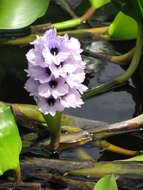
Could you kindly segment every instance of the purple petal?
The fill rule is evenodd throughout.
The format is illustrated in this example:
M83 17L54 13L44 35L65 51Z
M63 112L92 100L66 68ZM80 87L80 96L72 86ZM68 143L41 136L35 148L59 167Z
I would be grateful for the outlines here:
M55 104L53 106L49 106L47 102L47 99L43 98L39 98L38 96L37 100L38 106L40 111L45 114L49 114L53 116L56 114L56 111L63 111L64 110L64 106L61 104L59 100L56 100Z
M55 98L62 96L63 96L68 93L69 89L68 85L66 84L64 80L60 79L58 80L58 84L56 88L54 89L52 89L52 96Z
M72 108L81 107L81 106L83 103L82 98L81 100L81 96L77 90L71 90L68 95L64 96L61 101L61 104L65 107L67 108L72 107Z
M47 69L45 68L43 68L39 66L34 66L30 64L29 63L29 67L27 71L29 77L30 75L34 80L38 80L40 83L44 83L48 82L51 78L51 74L50 76L47 72Z
M44 39L48 41L52 39L55 39L57 37L56 34L56 30L55 29L51 29L47 31L46 31L43 37Z
M52 91L51 88L50 88L48 83L44 83L46 84L41 84L38 88L38 92L39 96L46 98L50 97L52 95Z
M66 81L69 85L71 88L79 86L79 84L80 84L84 81L85 77L85 74L83 70L81 69L76 70L74 73L69 74L66 79Z
M29 93L30 91L30 96L37 96L38 92L38 90L39 82L34 80L35 79L29 78L26 82L24 89L25 88Z

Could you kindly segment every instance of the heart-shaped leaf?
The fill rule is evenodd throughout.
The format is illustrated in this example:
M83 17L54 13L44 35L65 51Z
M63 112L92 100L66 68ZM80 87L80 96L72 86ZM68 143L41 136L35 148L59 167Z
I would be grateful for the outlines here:
M100 179L96 184L94 188L94 190L118 190L118 188L116 183L115 178L112 174L112 176L108 175L109 176L106 176Z
M50 0L0 0L0 29L16 29L25 27L31 24L38 18L44 15L48 7L49 3Z
M21 151L22 145L20 137L16 123L12 112L10 107L9 106L4 104L0 104L0 175L1 175L6 171L11 169L16 170L19 168L19 155Z
M110 26L108 32L110 37L114 39L121 40L126 40L135 39L137 35L137 22L132 18L128 16L121 12L119 12Z
M92 6L96 8L97 9L103 6L108 3L110 3L110 0L89 0Z

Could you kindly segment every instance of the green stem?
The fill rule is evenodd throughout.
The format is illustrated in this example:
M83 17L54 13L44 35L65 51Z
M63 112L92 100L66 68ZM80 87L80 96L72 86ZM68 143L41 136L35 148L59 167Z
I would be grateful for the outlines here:
M61 30L69 28L75 27L81 24L81 22L80 18L75 18L70 20L69 20L57 23L53 24L53 27L57 29L57 30Z
M21 171L20 164L19 164L15 171L16 175L16 181L18 182L22 181L21 176Z
M75 18L70 20L65 21L53 24L53 27L57 29L57 30L61 30L71 28L78 26L83 23L84 23L94 14L95 10L95 9L94 7L90 7L84 15L79 18Z
M128 51L128 52L121 55L112 56L108 56L109 60L115 63L121 63L125 62L123 63L131 61L132 57L133 57L135 48L132 48L132 49Z
M60 140L61 128L61 119L62 113L60 112L56 112L55 116L51 116L50 114L46 115L44 115L46 121L49 129L50 135L50 140L51 138L50 145L50 149L55 150L59 147Z
M142 23L138 23L138 34L137 38L135 51L130 65L128 69L122 75L102 85L96 87L89 90L83 95L83 99L86 99L98 94L100 94L110 90L111 89L127 81L134 73L137 68L140 61L141 55L142 55L143 39L143 28Z

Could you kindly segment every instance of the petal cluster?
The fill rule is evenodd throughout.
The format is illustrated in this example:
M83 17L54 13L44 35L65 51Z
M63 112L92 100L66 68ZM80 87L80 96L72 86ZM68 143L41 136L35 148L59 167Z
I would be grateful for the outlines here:
M53 117L57 111L62 111L66 108L73 107L73 108L80 107L83 103L81 96L88 88L82 84L85 78L85 63L82 59L80 54L82 51L80 47L80 44L78 40L74 38L69 38L68 35L58 36L55 29L50 29L41 37L37 36L36 40L31 43L33 46L26 55L28 62L28 68L26 71L29 78L25 85L25 89L29 92L31 96L33 96L37 103L40 111L45 114L51 114Z

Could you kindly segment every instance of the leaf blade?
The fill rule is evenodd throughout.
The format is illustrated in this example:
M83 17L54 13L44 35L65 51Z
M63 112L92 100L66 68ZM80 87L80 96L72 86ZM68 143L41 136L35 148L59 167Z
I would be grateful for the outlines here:
M108 3L110 3L110 0L90 0L91 5L97 9L103 6Z
M126 40L135 39L137 35L137 22L132 18L128 16L121 12L119 12L116 16L112 23L111 24L109 28L109 31L108 32L110 37L114 39L122 40Z
M22 145L22 144L18 130L15 120L10 107L9 106L4 104L0 104L0 175L1 175L6 171L12 169L16 170L19 166L19 155L21 151Z
M0 29L17 29L25 27L31 24L38 18L44 15L48 7L49 3L50 0L23 0L10 0L12 1L6 0L0 0Z
M118 190L118 189L115 179L114 175L109 175L105 176L98 181L95 186L93 190L108 190L106 189L111 190Z

